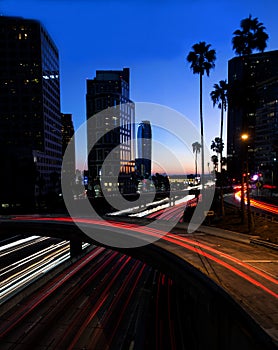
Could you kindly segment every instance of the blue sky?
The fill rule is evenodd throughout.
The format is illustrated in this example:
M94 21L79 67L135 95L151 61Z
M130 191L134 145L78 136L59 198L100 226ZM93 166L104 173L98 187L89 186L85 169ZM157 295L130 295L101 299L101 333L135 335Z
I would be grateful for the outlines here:
M269 35L267 50L278 50L278 2L271 0L232 0L139 0L0 0L0 14L19 16L41 20L58 47L60 56L61 88L61 112L72 113L75 127L78 128L85 120L85 107L86 79L93 78L97 69L121 69L128 66L131 71L131 99L137 102L148 102L161 104L174 109L183 114L199 128L199 80L197 75L193 75L186 58L193 44L200 41L207 41L216 51L216 65L209 78L204 77L204 122L206 143L210 145L212 139L219 134L220 110L213 108L209 94L212 90L214 84L227 77L227 61L234 56L231 42L234 30L239 28L241 19L246 18L250 14L264 24Z

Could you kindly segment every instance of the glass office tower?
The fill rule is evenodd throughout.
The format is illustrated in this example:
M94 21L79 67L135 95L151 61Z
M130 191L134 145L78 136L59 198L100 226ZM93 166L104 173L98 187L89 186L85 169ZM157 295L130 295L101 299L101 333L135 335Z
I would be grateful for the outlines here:
M152 132L150 122L145 120L140 123L138 127L137 136L137 155L136 164L137 172L141 175L139 176L147 177L151 176L151 170L152 148Z
M13 17L0 16L0 147L2 171L0 177L0 203L13 205L32 204L38 196L56 190L60 175L62 159L62 148L60 102L60 91L59 58L58 50L50 36L41 23L35 20Z

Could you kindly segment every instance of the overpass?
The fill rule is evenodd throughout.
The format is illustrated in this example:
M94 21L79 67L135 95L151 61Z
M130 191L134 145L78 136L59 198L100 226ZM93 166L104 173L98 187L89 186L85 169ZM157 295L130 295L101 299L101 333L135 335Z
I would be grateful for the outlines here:
M149 245L148 236L160 232L147 229L148 220L144 219L134 220L118 219L113 221L109 218L111 226L100 221L80 217L79 225L85 229L96 230L101 242L103 235L108 236L111 243L115 239L115 243L124 242L128 236L139 247L129 248L113 248L144 261L164 271L180 283L181 287L186 291L188 297L192 299L192 306L195 315L193 322L199 322L206 328L204 342L210 338L213 346L219 341L219 336L224 341L225 336L233 346L228 349L241 348L239 344L244 344L244 349L276 349L278 339L278 299L277 280L273 278L274 272L256 268L251 262L245 263L247 256L236 257L243 248L250 254L257 257L258 253L264 254L264 261L274 261L274 252L268 252L265 248L248 246L248 237L242 235L232 241L220 238L215 235L206 236L203 227L193 236L185 235L185 227L178 227L167 235L162 231L158 240ZM81 252L81 242L87 242L110 247L86 235L69 217L14 216L0 219L0 229L1 235L17 234L51 236L71 241L71 253L73 257ZM213 247L223 245L226 241L226 247L221 251ZM203 343L202 348L207 346Z

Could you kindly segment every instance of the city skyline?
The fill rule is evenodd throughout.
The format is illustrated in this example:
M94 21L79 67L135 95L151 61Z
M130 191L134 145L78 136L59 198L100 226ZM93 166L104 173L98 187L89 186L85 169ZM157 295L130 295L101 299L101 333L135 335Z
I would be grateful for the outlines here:
M239 28L241 19L246 18L251 14L264 24L269 35L266 51L275 50L278 46L277 30L278 26L275 16L278 6L269 1L255 4L251 1L240 2L236 1L231 4L227 1L220 2L214 1L208 3L204 1L150 1L140 2L115 1L111 0L104 3L97 1L66 1L43 0L39 2L22 0L21 2L1 0L0 5L1 14L7 16L20 16L41 21L50 34L59 49L61 73L61 112L73 114L75 130L86 120L85 105L85 97L86 79L91 79L97 69L121 69L129 66L131 74L131 99L137 102L148 102L164 105L177 111L189 119L199 128L199 77L193 74L185 58L196 42L207 41L216 51L215 69L211 71L210 78L204 77L204 116L205 140L209 148L212 139L219 135L220 109L213 108L209 93L213 90L213 85L223 79L227 79L227 70L228 60L234 57L231 41L235 30ZM177 149L177 153L183 154L183 149ZM193 172L193 154L190 168ZM223 140L226 147L226 132Z

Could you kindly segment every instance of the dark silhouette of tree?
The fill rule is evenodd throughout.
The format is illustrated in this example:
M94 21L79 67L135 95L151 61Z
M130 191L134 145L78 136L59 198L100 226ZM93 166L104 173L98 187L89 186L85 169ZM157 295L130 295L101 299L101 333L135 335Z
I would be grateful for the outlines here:
M234 34L233 40L232 38L233 49L237 55L242 56L246 56L252 54L256 50L260 52L264 51L267 45L266 43L269 37L267 33L265 32L265 28L261 22L259 22L257 17L253 19L250 14L249 17L241 20L240 25L241 29L237 29L233 34Z
M267 45L268 35L265 31L265 28L262 23L258 21L258 18L253 18L250 14L249 17L241 20L240 25L241 29L234 30L232 41L233 49L238 56L242 56L245 61L243 79L234 81L230 87L229 96L229 102L234 107L239 108L245 111L244 116L243 128L247 129L249 123L248 118L248 114L256 108L256 99L254 75L251 78L250 63L250 55L256 51L263 52Z
M227 108L228 98L228 85L226 80L221 80L218 84L214 84L214 89L210 94L211 98L213 102L213 106L217 105L220 110L221 108L220 119L220 140L222 144L223 142L223 128L224 110L225 112ZM220 152L220 195L221 209L221 213L224 217L225 213L224 203L223 192L223 185L222 180L223 176L223 165L222 161L223 155L223 147L221 147Z
M218 156L217 159L217 168L219 163L220 167L220 170L218 174L217 175L217 185L221 186L220 187L220 202L221 212L222 216L225 216L224 198L223 193L223 158L222 153L223 155L224 144L222 138L218 137L216 137L213 141L212 139L211 149L215 152L220 155L220 160L218 164ZM216 172L216 167L215 170Z
M211 149L215 152L221 155L223 151L224 147L224 144L221 138L220 137L216 137L214 138L216 139L212 140Z
M218 159L217 155L213 155L211 158L214 168L215 172L217 172L218 164Z
M213 102L213 106L217 105L220 110L221 108L220 121L220 140L224 141L223 140L223 128L224 110L225 112L227 108L228 98L228 85L226 80L221 80L218 84L214 84L214 90L212 91L210 95ZM222 153L223 149L221 149L220 154L220 167L221 167L220 171L221 173L222 165Z
M194 74L199 74L200 84L200 93L199 91L200 99L200 117L201 139L201 180L202 188L204 188L204 141L203 120L202 97L202 79L205 72L209 76L211 69L215 67L216 53L215 49L210 49L211 45L203 41L198 43L197 43L192 46L193 51L190 51L187 57L187 61L191 64L190 67Z
M250 16L240 21L240 29L234 30L232 41L233 49L236 55L241 56L244 61L244 67L243 78L240 80L235 80L230 87L229 96L229 103L235 108L242 109L244 113L242 132L246 132L250 123L249 116L250 113L255 111L257 105L256 90L256 83L254 74L252 74L250 64L250 55L256 51L263 52L267 46L268 35L265 31L265 28L262 23L258 21L258 18L253 18Z
M199 142L195 142L192 144L193 154L195 153L195 180L197 177L197 172L198 174L197 167L197 157L198 153L200 153L201 148L201 144Z
M153 184L155 187L156 191L160 192L164 192L166 194L168 193L170 189L170 185L168 176L166 175L162 175L158 173L155 173L157 174L151 176L151 180Z

